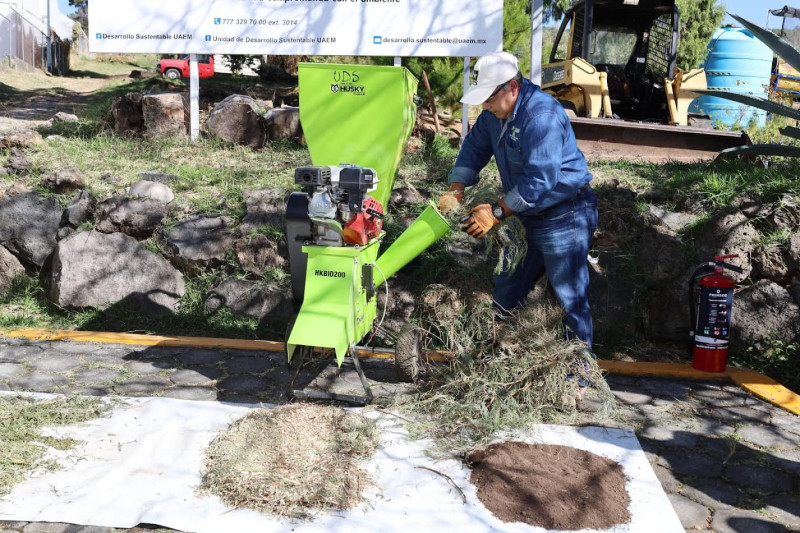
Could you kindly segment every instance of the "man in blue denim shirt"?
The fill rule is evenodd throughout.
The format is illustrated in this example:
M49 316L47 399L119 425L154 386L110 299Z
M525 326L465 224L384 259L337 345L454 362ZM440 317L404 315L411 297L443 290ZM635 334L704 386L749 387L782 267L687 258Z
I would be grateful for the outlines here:
M519 73L516 57L504 51L483 56L475 65L472 85L460 101L472 105L482 105L483 111L466 137L448 180L451 186L440 201L440 209L447 211L457 208L463 198L465 187L478 183L481 171L494 155L500 175L504 194L495 204L483 204L471 209L463 229L476 238L482 237L503 219L513 215L520 219L527 231L528 251L524 260L510 273L495 274L493 296L495 306L506 312L523 304L535 281L546 272L558 300L566 312L565 326L569 337L578 337L591 349L593 337L592 320L588 298L589 280L587 258L591 240L597 224L597 200L588 184L592 178L583 155L578 148L569 120L561 105L550 95Z

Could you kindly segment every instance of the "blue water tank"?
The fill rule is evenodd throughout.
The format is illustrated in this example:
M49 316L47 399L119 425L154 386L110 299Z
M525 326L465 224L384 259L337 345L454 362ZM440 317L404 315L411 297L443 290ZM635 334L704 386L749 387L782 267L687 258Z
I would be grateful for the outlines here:
M705 69L709 89L744 94L766 98L770 80L773 54L772 50L756 38L749 30L741 28L719 28L715 32L708 46L706 59L703 65ZM693 102L689 111L709 115L714 123L718 122L730 129L736 125L743 128L753 125L764 127L767 116L766 111L726 99L709 96L701 96Z

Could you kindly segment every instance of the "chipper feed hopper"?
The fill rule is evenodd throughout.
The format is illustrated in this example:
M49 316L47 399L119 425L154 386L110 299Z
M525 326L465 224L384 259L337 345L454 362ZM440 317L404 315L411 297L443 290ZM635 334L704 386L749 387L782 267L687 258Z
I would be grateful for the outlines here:
M450 224L430 205L380 256L384 210L390 196L395 175L414 123L416 112L414 96L419 81L404 67L328 64L299 64L300 117L313 165L295 169L295 184L303 186L303 192L292 193L287 204L287 233L293 296L301 308L287 330L286 342L288 361L304 358L316 348L333 349L338 367L349 355L367 393L364 397L309 391L294 391L295 396L369 403L373 396L359 362L356 346L375 326L377 314L377 287L448 231Z

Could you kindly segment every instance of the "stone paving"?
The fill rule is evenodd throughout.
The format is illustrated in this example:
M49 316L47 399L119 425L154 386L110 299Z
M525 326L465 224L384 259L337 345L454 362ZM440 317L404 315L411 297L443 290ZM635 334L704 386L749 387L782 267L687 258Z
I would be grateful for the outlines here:
M655 472L687 531L705 530L720 533L757 533L800 532L800 418L728 384L608 375L607 380L619 403L619 417L606 425L634 428ZM283 403L287 400L288 384L295 378L294 387L336 385L358 391L358 380L353 371L346 369L338 379L331 365L302 370L298 375L286 366L283 353L219 349L155 347L57 341L30 341L0 337L0 390L70 393L89 395L160 396L200 401ZM108 533L119 530L81 525L0 521L0 533ZM377 396L396 394L407 386L395 382L391 362L369 359L362 362ZM142 524L128 533L151 531L157 528Z

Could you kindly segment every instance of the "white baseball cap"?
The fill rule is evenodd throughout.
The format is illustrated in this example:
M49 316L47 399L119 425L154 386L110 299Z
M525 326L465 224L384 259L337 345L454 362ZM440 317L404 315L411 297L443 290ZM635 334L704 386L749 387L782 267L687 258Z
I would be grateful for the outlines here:
M473 82L460 101L470 105L479 105L486 101L499 86L514 78L519 71L517 57L507 52L496 52L485 55L478 59L473 70Z

